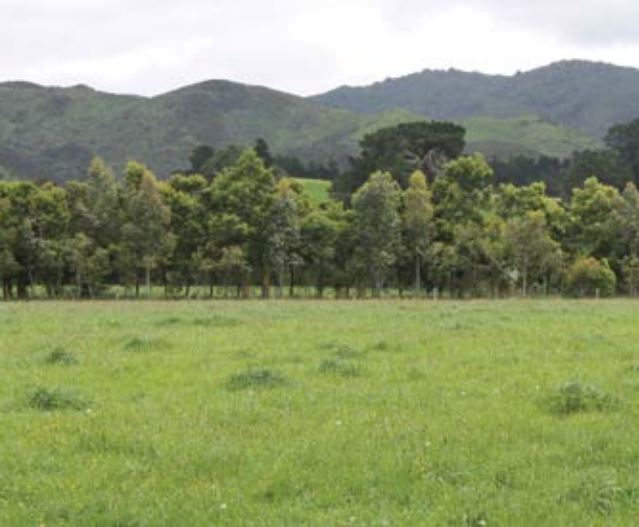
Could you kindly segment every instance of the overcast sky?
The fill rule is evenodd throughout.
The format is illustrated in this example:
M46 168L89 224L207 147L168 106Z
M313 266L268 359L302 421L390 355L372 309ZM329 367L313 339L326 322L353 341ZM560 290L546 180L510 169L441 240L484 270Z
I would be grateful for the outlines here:
M262 85L304 95L321 92L343 84L360 85L429 68L475 70L490 73L514 73L566 58L583 58L639 67L639 2L633 0L257 0L0 0L0 80L27 80L44 84L67 85L83 83L103 90L154 95L204 79L221 78Z

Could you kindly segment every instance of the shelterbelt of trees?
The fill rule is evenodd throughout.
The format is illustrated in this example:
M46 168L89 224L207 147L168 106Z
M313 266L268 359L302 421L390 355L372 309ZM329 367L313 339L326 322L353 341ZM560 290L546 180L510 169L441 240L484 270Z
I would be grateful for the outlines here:
M494 183L493 169L480 154L463 156L465 129L447 122L417 122L384 129L363 139L361 153L335 183L334 199L318 204L310 199L301 183L279 174L263 140L250 149L226 149L222 154L201 146L193 152L191 170L160 182L146 166L131 161L118 179L100 158L91 163L86 181L68 181L64 186L17 181L0 183L0 274L4 298L107 296L113 286L125 287L131 295L145 294L162 285L167 296L191 296L194 290L246 297L260 290L263 297L295 294L296 288L313 289L319 298L329 291L337 297L378 296L386 289L409 295L498 296L513 294L634 295L639 287L639 193L633 180L632 149L623 141L632 136L632 125L617 129L618 158L630 156L624 167L629 179L620 189L590 177L572 191L569 199L548 196L543 181L521 186Z

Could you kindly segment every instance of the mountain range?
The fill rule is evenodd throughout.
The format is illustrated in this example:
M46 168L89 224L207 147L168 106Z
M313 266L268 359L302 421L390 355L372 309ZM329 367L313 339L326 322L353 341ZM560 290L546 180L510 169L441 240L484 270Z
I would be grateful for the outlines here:
M251 144L257 136L265 138L274 152L319 162L332 158L342 163L357 151L359 138L384 126L422 119L454 120L467 128L468 149L503 158L515 154L567 156L574 150L598 147L609 126L639 117L639 69L582 61L566 61L511 76L489 75L454 70L440 71L429 70L363 87L342 87L321 95L305 98L265 88L218 80L206 81L154 97L104 93L82 85L66 88L41 86L26 82L0 82L0 178L14 176L60 180L83 177L92 156L101 155L119 171L129 158L145 162L161 176L188 165L189 151L203 143L218 148L234 143Z

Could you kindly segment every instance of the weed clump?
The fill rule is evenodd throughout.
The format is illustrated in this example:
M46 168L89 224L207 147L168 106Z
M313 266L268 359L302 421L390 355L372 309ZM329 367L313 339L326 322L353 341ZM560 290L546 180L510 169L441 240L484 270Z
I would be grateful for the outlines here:
M281 373L266 369L249 369L247 371L233 375L228 381L226 385L228 390L235 391L250 389L269 388L274 388L286 384L286 379Z
M60 410L83 410L87 408L89 404L87 400L75 392L63 390L58 388L51 389L49 388L39 387L32 392L28 400L28 405L32 408L43 411L50 412Z
M126 343L124 347L124 351L135 352L149 351L167 348L168 344L166 341L148 336L141 337L136 337L130 340Z
M622 486L618 481L615 473L601 473L593 472L585 477L580 484L569 490L565 495L561 497L561 501L570 502L581 502L587 507L602 515L610 515L616 507L623 505L631 505L636 504L639 498L639 491L635 488Z
M156 325L161 326L169 326L178 325L184 322L183 321L182 319L178 317L170 317L165 319L164 319L157 322Z
M74 355L68 352L62 347L56 347L52 352L47 355L45 362L48 364L53 365L57 364L62 365L70 365L77 364L78 360Z
M374 351L379 351L381 352L390 350L390 345L385 341L379 341L371 346L370 350L371 349Z
M323 374L327 374L344 377L356 377L362 374L357 364L341 359L325 359L320 363L319 372Z
M546 404L549 411L554 414L565 416L583 412L613 410L618 404L618 400L614 397L600 390L599 388L576 381L571 381L560 386L556 393L552 395L547 399Z
M464 527L487 527L488 523L487 515L484 513L476 514L472 514L466 513L463 518L463 523Z
M194 318L190 323L195 326L215 328L225 328L234 327L240 325L240 322L236 319L220 315L214 315L209 317L203 318Z
M339 359L355 359L362 358L365 354L364 352L349 345L344 343L328 342L320 345L320 349L330 351L334 354L333 355Z

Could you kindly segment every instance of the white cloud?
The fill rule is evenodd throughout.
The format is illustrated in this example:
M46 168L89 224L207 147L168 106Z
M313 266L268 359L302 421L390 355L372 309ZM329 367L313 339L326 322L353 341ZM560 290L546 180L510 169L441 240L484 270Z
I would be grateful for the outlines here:
M319 0L273 0L266 2L255 0L108 0L0 0L0 70L3 80L21 79L50 84L86 83L107 90L153 94L209 78L224 78L268 86L303 94L319 92L341 84L362 84L423 69L452 67L507 74L564 58L589 58L639 66L639 34L633 26L639 15L639 5L621 0L526 1L516 0Z

